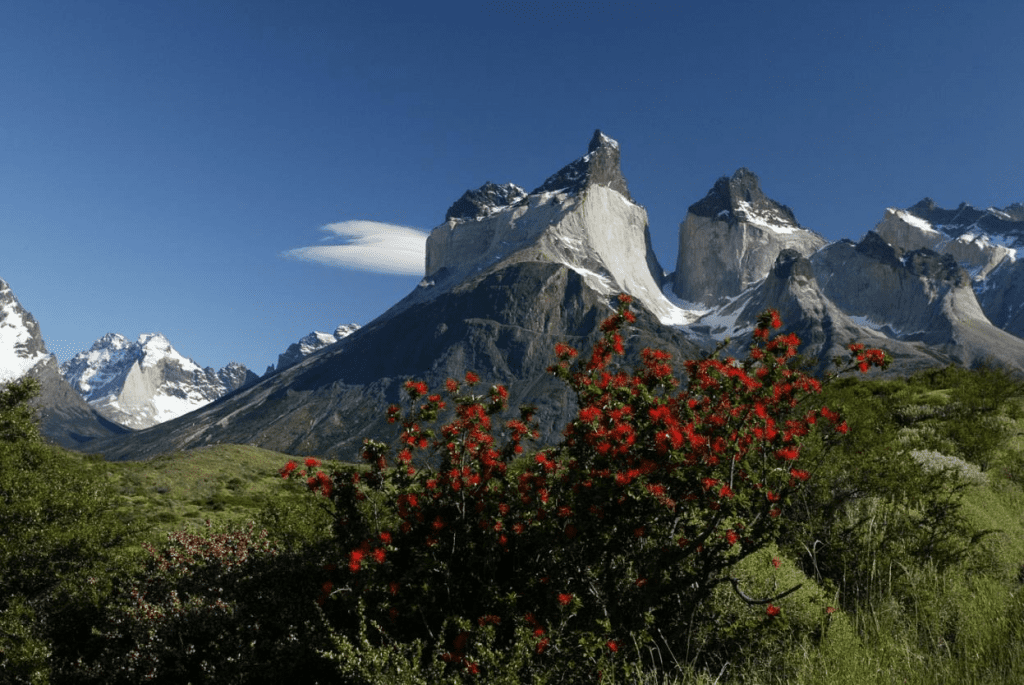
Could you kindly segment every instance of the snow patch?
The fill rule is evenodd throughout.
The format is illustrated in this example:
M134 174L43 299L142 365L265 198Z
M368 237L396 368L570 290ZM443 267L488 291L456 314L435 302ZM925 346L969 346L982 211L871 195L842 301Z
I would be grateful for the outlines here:
M737 202L738 218L742 222L768 230L780 235L791 234L796 232L801 229L789 221L774 213L756 212L748 202L744 201Z
M886 211L893 213L897 217L909 225L922 231L928 233L941 235L940 231L936 230L929 222L907 211L900 209L890 208Z

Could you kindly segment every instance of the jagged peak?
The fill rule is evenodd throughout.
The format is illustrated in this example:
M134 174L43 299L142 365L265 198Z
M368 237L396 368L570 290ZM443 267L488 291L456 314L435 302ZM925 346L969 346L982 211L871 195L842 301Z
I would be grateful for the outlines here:
M467 220L483 218L519 203L528 196L524 189L512 183L507 183L499 185L488 181L478 189L466 191L447 211L445 220Z
M787 225L802 228L790 208L766 196L761 189L759 177L747 168L739 168L731 177L725 176L720 177L704 198L689 207L688 212L697 216L709 218L722 218L730 221L762 224L770 228Z
M594 134L588 146L587 154L565 166L547 180L530 194L535 194L558 191L578 192L591 185L598 185L608 187L618 192L632 202L626 181L621 172L620 165L620 150L618 142L604 134L598 128Z

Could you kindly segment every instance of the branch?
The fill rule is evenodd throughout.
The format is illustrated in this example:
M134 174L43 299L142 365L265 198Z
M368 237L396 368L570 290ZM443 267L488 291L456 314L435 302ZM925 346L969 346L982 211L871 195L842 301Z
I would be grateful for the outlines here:
M745 594L739 587L739 580L730 576L727 580L732 584L734 590L741 599L750 605L762 605L772 603L781 599L793 593L802 587L802 583L797 585L790 589L776 596L764 599L754 599Z

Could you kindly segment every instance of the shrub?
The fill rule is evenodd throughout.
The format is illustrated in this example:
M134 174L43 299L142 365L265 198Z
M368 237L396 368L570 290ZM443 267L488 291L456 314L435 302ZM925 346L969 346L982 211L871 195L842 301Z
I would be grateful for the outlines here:
M549 369L576 390L581 408L559 445L524 458L522 442L532 434L530 407L521 408L519 417L497 423L507 392L497 385L478 395L476 374L446 384L447 400L416 380L405 385L413 407L388 409L389 419L403 426L398 450L368 439L363 454L370 472L324 474L315 459L286 465L283 476L300 476L334 503L338 556L321 589L326 613L341 636L366 635L364 621L377 628L373 645L420 644L428 660L438 653L450 672L490 677L476 645L521 647L521 635L529 635L532 658L521 666L519 676L594 677L657 650L668 653L694 631L717 620L707 601L720 588L732 588L750 609L757 625L770 625L781 613L778 601L798 588L782 588L766 597L750 597L730 572L737 563L774 542L791 499L809 477L801 462L801 442L816 430L827 443L848 429L835 411L807 406L805 399L819 391L821 383L796 369L796 335L770 335L781 323L773 311L760 317L747 359L710 357L687 363L688 387L678 392L665 353L645 349L640 365L630 373L611 364L622 351L621 329L633 320L625 296L588 358L566 345L556 346L557 363ZM851 346L851 363L863 370L888 363L883 352ZM447 411L451 418L438 429L431 428ZM365 617L353 608L365 605Z
M241 529L216 529L208 524L205 530L172 532L164 549L149 548L150 558L143 571L128 581L108 609L99 629L103 649L95 658L79 661L73 675L84 682L135 683L141 682L192 683L315 682L326 675L327 664L319 659L315 648L327 646L311 596L315 588L316 560L308 554L288 554L252 524Z
M5 682L45 682L56 668L90 649L92 628L117 574L132 566L132 558L123 545L130 531L113 513L114 494L92 462L45 443L39 434L29 402L38 390L38 380L29 377L7 384L0 392L0 586L0 667Z

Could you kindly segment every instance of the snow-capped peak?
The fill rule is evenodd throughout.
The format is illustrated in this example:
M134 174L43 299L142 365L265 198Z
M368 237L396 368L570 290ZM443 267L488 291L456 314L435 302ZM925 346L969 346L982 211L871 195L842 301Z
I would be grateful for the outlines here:
M23 309L6 282L0 279L0 383L18 379L49 356L42 339L38 325L32 316Z
M254 381L257 377L240 364L232 363L219 371L205 369L176 351L166 337L159 333L144 333L133 343L120 334L110 333L97 340L88 351L81 352L61 366L61 372L74 389L95 409L113 421L135 428L148 427L192 411L229 392Z

